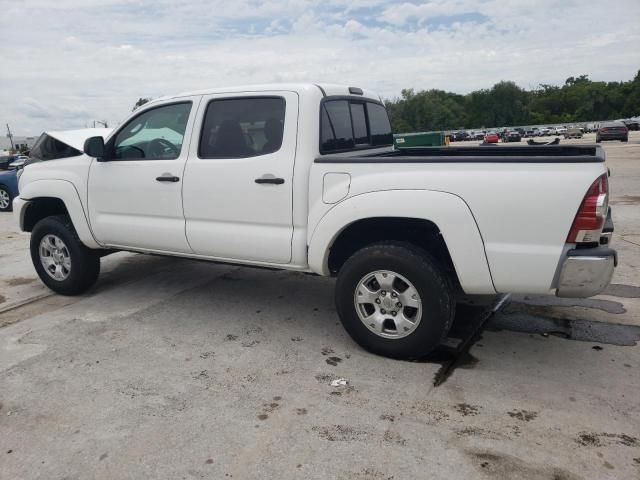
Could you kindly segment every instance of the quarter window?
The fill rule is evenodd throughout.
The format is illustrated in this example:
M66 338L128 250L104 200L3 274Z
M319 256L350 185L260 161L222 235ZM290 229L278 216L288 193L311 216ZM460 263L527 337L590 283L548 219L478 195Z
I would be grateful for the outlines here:
M348 100L336 99L323 102L321 108L320 149L321 153L326 153L363 148L370 148L380 146L390 146L393 142L391 128L386 110L383 105L365 100Z
M276 152L281 148L283 135L286 104L284 98L278 97L245 97L210 101L207 107L199 145L199 157L204 159L227 158L245 158L263 155Z
M322 114L323 115L322 126L322 141L323 149L328 150L336 150L349 149L354 147L354 143L349 104L347 101L332 101L324 103Z
M112 149L112 158L124 160L171 160L179 157L183 143L184 135L191 108L191 102L186 103L179 103L162 106L148 110L133 118L119 131L115 137Z
M365 105L362 103L351 103L351 115L353 126L353 131L354 143L357 145L369 144L369 137L367 129L365 110Z
M393 142L393 136L387 112L384 106L371 102L367 104L368 115L371 137L371 145L376 146L391 145Z

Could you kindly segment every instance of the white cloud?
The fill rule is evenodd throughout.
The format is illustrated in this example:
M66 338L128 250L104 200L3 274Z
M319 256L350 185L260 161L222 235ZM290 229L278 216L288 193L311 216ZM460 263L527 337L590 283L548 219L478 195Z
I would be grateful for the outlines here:
M488 87L501 79L510 79L527 88L542 83L562 83L566 77L587 73L594 79L623 80L633 77L640 67L640 3L636 0L619 0L605 4L576 0L524 2L515 0L394 2L383 0L330 0L318 3L308 0L263 1L251 0L164 0L132 2L128 0L72 0L9 2L3 1L3 41L0 47L0 123L9 122L16 134L36 134L43 130L81 127L93 119L119 120L128 114L137 98L215 86L278 81L328 81L371 88L388 97L397 96L402 88L437 88L459 92Z

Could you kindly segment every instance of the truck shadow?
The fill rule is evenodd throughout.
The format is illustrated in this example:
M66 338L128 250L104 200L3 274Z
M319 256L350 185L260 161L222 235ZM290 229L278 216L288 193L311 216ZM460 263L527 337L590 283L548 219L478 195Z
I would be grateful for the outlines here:
M273 271L241 267L211 265L211 276L196 287L181 291L162 301L146 308L134 316L140 321L153 323L161 332L163 328L187 329L191 334L214 335L223 343L231 342L238 347L298 352L299 348L318 352L341 351L344 355L368 355L351 340L340 324L333 300L334 280L297 272ZM615 314L625 312L623 305L615 301L598 299L572 300L529 296L512 300L494 314L490 307L459 306L449 336L434 353L416 362L441 365L433 380L436 385L444 383L457 368L474 368L478 362L469 352L485 331L496 332L507 331L587 342L625 346L636 345L640 338L640 327L601 321L562 317L562 312L577 308L588 308ZM91 294L99 295L127 281L126 290L135 290L138 283L147 285L160 280L171 282L171 276L179 271L183 275L203 275L203 262L134 255L125 257L104 276ZM636 287L614 284L606 294L629 298L637 294ZM337 356L322 353L328 362Z

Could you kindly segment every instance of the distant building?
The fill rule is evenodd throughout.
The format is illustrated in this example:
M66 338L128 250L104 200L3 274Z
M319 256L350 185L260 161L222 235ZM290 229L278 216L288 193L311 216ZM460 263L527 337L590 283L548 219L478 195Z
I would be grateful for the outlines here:
M21 136L13 135L13 148L17 150L27 150L32 148L38 136ZM11 149L11 140L5 136L0 138L0 150L7 150Z

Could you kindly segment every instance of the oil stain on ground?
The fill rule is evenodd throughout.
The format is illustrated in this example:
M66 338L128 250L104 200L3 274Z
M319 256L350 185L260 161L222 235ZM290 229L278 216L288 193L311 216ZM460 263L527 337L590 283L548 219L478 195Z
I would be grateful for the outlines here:
M461 415L466 416L475 416L479 414L481 407L479 406L472 405L465 403L460 403L456 405L455 404L454 409L458 411Z
M594 447L600 447L612 445L621 445L629 447L640 447L640 441L635 437L625 434L600 433L586 432L582 432L577 437L576 442L583 446Z
M514 410L508 412L508 415L519 420L525 421L528 422L535 419L538 415L538 413L534 411L520 410Z
M346 425L333 425L331 426L316 426L312 427L312 430L317 433L319 437L325 440L333 442L338 441L344 441L348 442L353 441L361 441L366 439L368 432L358 428Z
M474 465L486 475L491 478L520 478L530 480L577 480L579 477L564 469L550 465L531 463L510 455L491 451L473 450L467 450L465 453L470 457Z
M530 296L518 297L511 303L505 306L504 311L508 312L513 311L517 311L523 308L522 306L531 307L540 307L546 309L557 307L576 307L600 310L612 314L622 314L627 312L622 303L613 301L591 298L581 299L567 298L539 295L532 295ZM622 291L621 287L631 287L626 285L620 285L617 290ZM627 292L631 291L627 288Z
M487 324L486 331L498 331L505 330L532 334L551 335L571 340L623 346L635 346L640 340L640 326L609 323L583 319L563 318L555 318L540 312L538 306L521 303L510 304L504 311L493 316Z
M603 293L605 295L614 296L624 298L640 298L640 287L636 286L629 285L623 284L610 284Z

